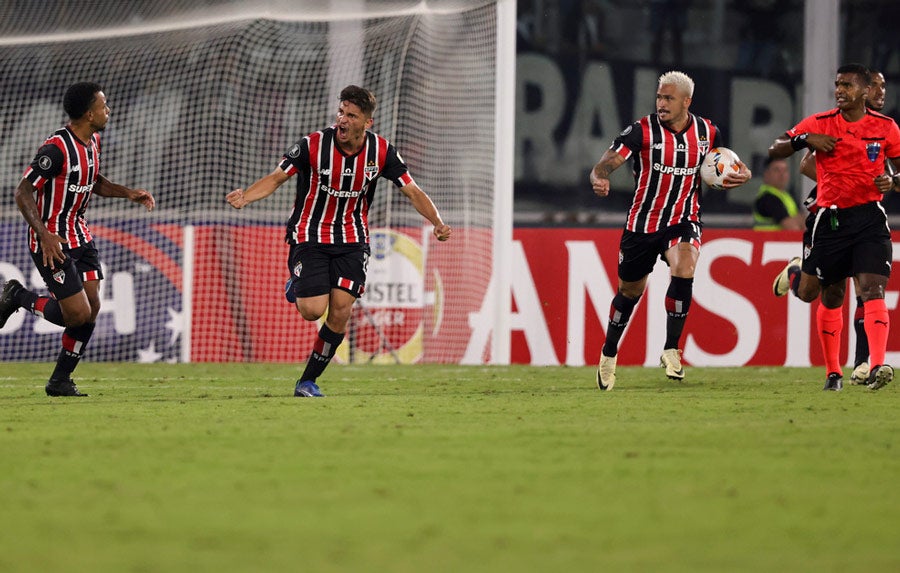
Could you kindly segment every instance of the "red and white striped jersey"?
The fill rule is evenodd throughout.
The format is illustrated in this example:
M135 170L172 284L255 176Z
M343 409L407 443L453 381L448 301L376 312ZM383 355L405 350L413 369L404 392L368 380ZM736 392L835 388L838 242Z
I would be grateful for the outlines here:
M84 216L85 210L91 198L93 188L100 174L100 136L96 132L88 143L83 142L67 127L61 127L46 140L23 175L37 190L35 201L42 220L49 231L66 239L69 243L62 245L64 250L74 249L91 242L92 236ZM37 253L40 247L37 237L33 230L29 228L29 245L32 252Z
M286 241L292 244L311 243L332 244L369 243L368 210L373 199L378 179L382 177L389 179L399 188L413 182L406 166L394 147L384 138L370 131L366 132L364 145L358 153L352 156L345 155L335 141L335 130L333 126L309 135L293 145L286 153L278 166L290 176L298 175L296 196L293 210L287 224Z
M685 129L677 133L662 125L656 114L651 114L628 126L614 141L610 148L626 159L634 157L633 170L635 181L635 195L627 217L625 228L633 232L652 233L682 222L700 222L700 204L701 188L700 167L705 156L711 148L723 145L719 129L710 121L694 114L689 114L689 122Z

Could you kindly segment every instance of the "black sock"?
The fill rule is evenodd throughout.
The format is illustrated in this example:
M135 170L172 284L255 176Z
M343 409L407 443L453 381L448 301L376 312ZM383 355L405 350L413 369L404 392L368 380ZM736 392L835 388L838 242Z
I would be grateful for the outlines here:
M320 376L327 366L334 355L338 347L344 338L344 334L331 331L324 323L318 334L318 338L309 357L304 371L301 377L301 381L314 381Z
M667 325L665 349L679 348L679 343L692 299L692 288L693 278L685 278L672 276L667 292L665 303L667 315Z
M60 306L57 300L51 297L45 296L41 296L25 288L21 288L13 297L14 301L22 308L30 313L43 318L52 323L61 326L65 326Z
M51 297L39 297L35 295L34 303L30 306L25 308L31 313L41 317L54 324L61 326L66 326L62 315L61 308L57 300Z
M788 274L790 287L790 291L794 294L795 297L799 298L799 287L801 275L801 270L798 268L796 269L789 270Z
M602 350L603 355L611 357L616 356L620 339L629 321L633 311L640 299L640 297L633 299L624 296L621 292L617 292L611 304L608 324L605 341Z
M854 365L855 366L868 361L869 353L868 339L865 331L864 322L864 304L861 297L857 297L857 304L854 316L854 328L856 336L855 358Z
M52 380L67 380L78 364L95 327L95 323L87 323L76 327L68 327L64 330L62 339L63 347L58 357L55 369L51 377Z

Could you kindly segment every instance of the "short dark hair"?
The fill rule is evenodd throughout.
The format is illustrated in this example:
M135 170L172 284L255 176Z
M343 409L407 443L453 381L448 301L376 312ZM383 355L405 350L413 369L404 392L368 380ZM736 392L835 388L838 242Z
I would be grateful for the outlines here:
M376 99L374 94L370 91L364 88L354 85L349 85L342 90L339 97L340 101L347 101L358 106L365 115L371 117L376 107Z
M837 71L837 74L856 74L863 82L867 86L871 84L871 77L870 70L864 65L857 63L850 63L840 66Z
M65 92L63 106L65 111L72 120L80 119L90 108L94 101L97 92L102 91L102 87L98 84L91 82L79 82L69 87Z
M764 168L767 169L773 162L778 161L786 161L785 159L776 157L771 157L767 156L763 164Z

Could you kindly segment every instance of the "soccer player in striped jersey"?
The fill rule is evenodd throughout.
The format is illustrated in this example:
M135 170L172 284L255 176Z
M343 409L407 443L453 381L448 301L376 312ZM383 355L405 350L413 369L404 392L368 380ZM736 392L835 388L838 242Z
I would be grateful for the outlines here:
M786 157L803 148L814 151L814 168L805 156L803 172L817 180L815 200L804 236L804 258L792 260L778 276L773 286L775 294L780 296L790 291L806 303L821 297L816 316L817 328L826 364L826 380L823 391L841 391L843 383L839 354L843 319L843 306L847 276L853 277L858 300L862 307L862 321L870 367L864 381L862 370L856 367L850 381L877 390L893 380L893 367L884 363L889 329L889 314L883 297L891 269L892 247L886 214L880 202L882 195L895 185L889 169L900 167L900 130L892 119L877 112L884 104L884 76L874 75L861 64L846 64L838 69L835 82L836 108L806 118L775 141L769 149L769 157Z
M33 260L51 295L40 295L27 289L16 280L7 281L0 295L0 328L19 307L64 328L62 346L55 368L45 388L49 396L85 396L70 378L92 334L100 307L100 281L103 277L98 252L84 214L92 195L126 198L151 210L155 204L153 196L146 190L129 188L109 181L100 172L100 133L106 126L110 113L105 94L96 83L82 82L69 86L64 97L64 108L70 119L69 123L52 134L39 149L16 189L15 197L18 208L29 225L28 242Z
M608 326L596 377L600 390L611 390L615 383L617 353L620 339L636 305L645 290L648 277L659 257L670 267L670 282L666 296L667 332L660 364L670 379L684 379L679 343L691 302L693 278L701 244L702 224L700 214L701 180L699 170L709 149L724 145L720 131L711 121L689 112L694 86L693 80L683 72L671 71L660 76L656 96L656 113L644 117L625 129L615 140L591 171L590 178L594 192L601 197L608 196L610 187L609 175L629 159L633 159L635 193L620 242L617 292L611 304ZM751 178L750 170L742 163L739 173L730 175L725 181L725 188L739 187Z
M227 201L236 209L269 196L291 177L298 176L294 207L287 224L286 241L290 246L288 265L290 276L286 286L286 297L308 321L316 321L327 313L327 317L318 334L304 371L295 386L294 395L298 397L322 397L317 382L343 340L354 303L364 293L369 247L368 208L372 202L378 179L385 178L393 182L421 215L433 225L433 234L440 242L450 238L452 228L445 224L431 199L414 181L400 155L389 141L370 130L374 123L375 97L370 91L351 84L341 91L336 121L332 126L308 135L290 147L274 170L245 189L236 189L226 196Z

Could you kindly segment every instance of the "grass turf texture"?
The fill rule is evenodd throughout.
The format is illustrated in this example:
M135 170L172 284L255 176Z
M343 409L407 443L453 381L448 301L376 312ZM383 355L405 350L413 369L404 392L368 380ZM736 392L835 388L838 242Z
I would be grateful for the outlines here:
M47 398L42 390L49 364L5 364L0 379L0 571L178 572L183 571L895 571L899 569L900 469L896 447L900 393L895 384L877 392L850 386L840 393L822 392L823 370L782 368L688 369L686 382L672 382L657 368L619 368L616 390L602 394L594 385L594 368L411 366L331 366L320 382L327 399L290 398L297 366L228 364L156 365L84 363L75 379L90 398Z

